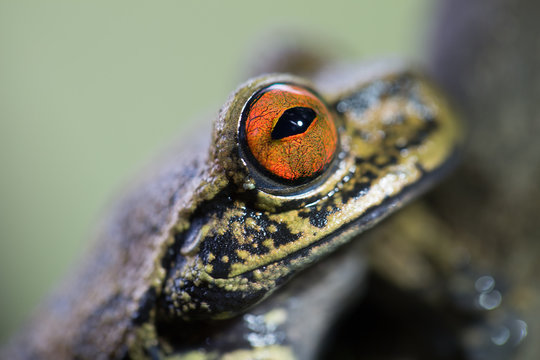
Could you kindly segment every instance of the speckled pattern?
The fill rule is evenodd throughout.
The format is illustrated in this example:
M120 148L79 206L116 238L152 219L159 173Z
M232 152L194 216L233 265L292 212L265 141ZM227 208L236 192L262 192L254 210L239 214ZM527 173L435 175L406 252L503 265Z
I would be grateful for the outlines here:
M425 79L413 73L400 72L360 85L330 105L336 114L342 145L336 163L322 179L300 193L287 196L260 191L255 180L253 188L241 185L252 183L251 172L256 169L244 166L237 147L231 146L228 158L239 163L243 183L224 182L226 190L217 191L214 197L205 201L194 212L189 221L199 226L175 234L176 242L183 242L185 238L197 238L197 244L192 245L189 253L179 253L166 264L168 272L165 289L162 296L164 316L178 316L184 318L221 318L230 316L244 310L266 296L295 273L346 241L352 236L377 222L419 191L432 174L444 168L445 163L454 155L459 137L459 129L446 104ZM240 117L234 111L226 113L222 121L236 123ZM256 88L273 80L269 78L264 80Z

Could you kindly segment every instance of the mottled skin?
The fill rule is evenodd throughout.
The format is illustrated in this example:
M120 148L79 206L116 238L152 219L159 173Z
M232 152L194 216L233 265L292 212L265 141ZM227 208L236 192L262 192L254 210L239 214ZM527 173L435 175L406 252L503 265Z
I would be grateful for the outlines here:
M424 77L395 65L383 67L343 67L316 74L311 81L287 75L275 74L254 78L238 88L223 107L214 123L210 146L204 141L184 147L184 151L176 151L145 180L128 192L104 225L93 253L56 296L51 299L3 353L6 358L146 358L173 351L174 336L160 334L162 328L191 329L193 321L229 318L245 311L267 297L299 271L329 254L423 192L451 168L461 141L460 127L443 97ZM243 155L239 132L244 106L255 92L275 82L287 82L309 87L318 91L334 113L339 139L338 157L328 170L308 184L292 187L264 177Z
M191 222L199 225L174 235L177 239L186 238L197 243L174 255L165 287L163 311L185 318L198 317L228 317L264 297L296 271L304 267L374 223L417 191L427 174L437 169L449 159L455 150L458 128L445 105L431 88L419 78L407 73L397 73L359 86L331 103L331 107L336 108L341 122L341 153L335 167L312 188L298 190L296 194L281 196L262 191L239 155L237 133L240 106L225 114L223 134L214 137L218 144L221 168L219 175L228 174L221 187L214 188L216 201L209 200L192 215ZM250 94L269 83L289 79L273 76L256 80L238 92L234 100L241 106ZM223 293L229 293L229 299L223 300Z

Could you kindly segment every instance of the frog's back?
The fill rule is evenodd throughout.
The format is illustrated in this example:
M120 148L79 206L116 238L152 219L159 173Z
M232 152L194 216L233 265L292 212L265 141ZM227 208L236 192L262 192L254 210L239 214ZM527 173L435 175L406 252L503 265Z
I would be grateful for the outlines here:
M136 329L147 322L155 302L156 292L164 276L160 263L171 241L170 232L180 214L189 202L201 167L204 162L208 146L206 140L202 139L182 144L180 148L169 152L168 156L160 161L158 166L152 165L145 173L144 179L129 189L113 209L100 228L95 246L85 258L80 268L73 272L68 280L38 311L32 320L8 346L0 358L20 359L51 358L57 359L86 358L122 358L137 336Z

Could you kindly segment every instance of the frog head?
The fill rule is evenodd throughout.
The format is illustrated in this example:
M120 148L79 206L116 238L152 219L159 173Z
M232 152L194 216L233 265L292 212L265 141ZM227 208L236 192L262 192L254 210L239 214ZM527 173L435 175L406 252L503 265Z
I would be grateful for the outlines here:
M300 78L288 75L267 75L252 79L238 88L223 107L214 126L209 154L190 204L182 213L174 235L173 253L164 263L167 273L161 301L167 317L192 318L226 318L241 312L266 297L295 274L361 233L427 189L450 169L461 141L460 126L442 95L423 77L410 70L389 71L376 77L347 81L348 85L332 91Z

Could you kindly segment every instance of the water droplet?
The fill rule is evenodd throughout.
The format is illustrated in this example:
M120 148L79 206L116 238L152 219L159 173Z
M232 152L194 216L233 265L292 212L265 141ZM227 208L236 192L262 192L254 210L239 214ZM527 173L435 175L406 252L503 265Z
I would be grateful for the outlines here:
M497 329L496 329L494 333L491 337L491 341L496 345L501 346L505 344L508 340L510 337L510 331L507 327L503 326L502 326Z
M528 332L528 326L526 322L522 320L518 319L519 320L515 320L514 324L516 335L515 345L517 345L521 343L527 336Z
M495 281L493 277L488 275L484 276L482 276L477 279L475 283L475 287L478 292L489 292L494 289L495 285Z
M478 302L481 307L486 310L492 310L498 307L500 304L502 300L502 296L500 292L496 290L488 293L481 293L478 298Z

